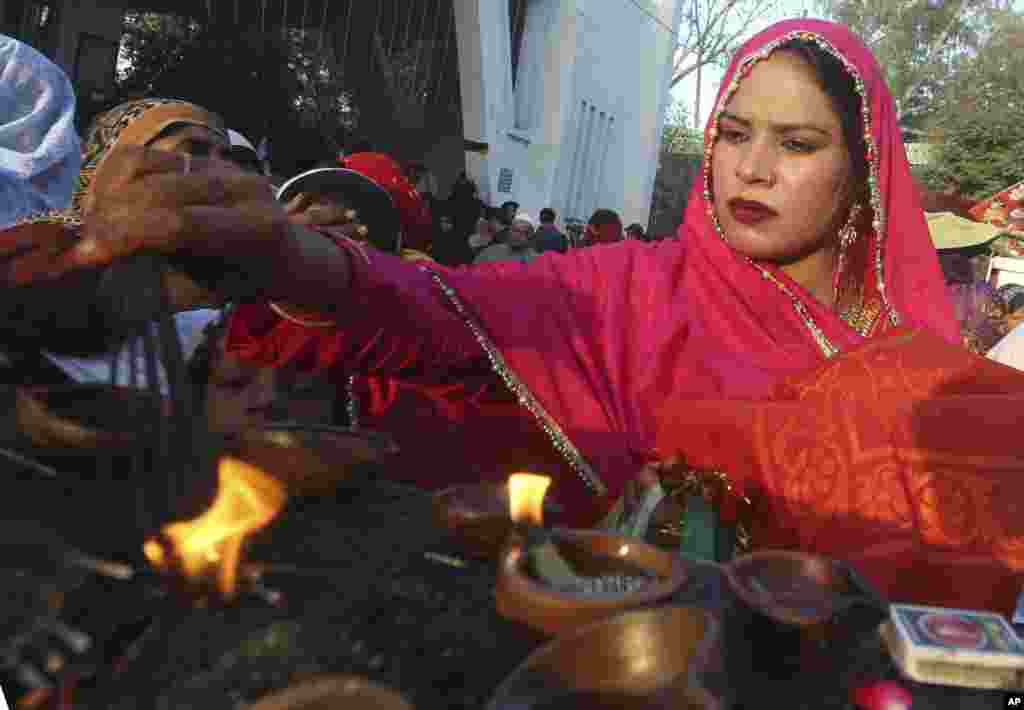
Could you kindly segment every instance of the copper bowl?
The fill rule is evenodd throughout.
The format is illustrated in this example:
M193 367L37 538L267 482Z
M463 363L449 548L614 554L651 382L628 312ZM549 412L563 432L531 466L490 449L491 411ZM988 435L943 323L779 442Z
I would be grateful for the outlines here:
M497 559L514 527L509 510L509 496L507 484L491 483L476 483L455 485L436 492L433 497L433 508L435 523L455 538L463 547L466 554L482 559ZM561 510L556 504L545 502L544 507L545 520Z
M364 430L296 423L280 423L269 427L246 431L230 447L235 456L258 467L286 485L290 495L300 496L321 495L333 492L340 485L350 480L366 467L396 453L398 449L393 440L386 434Z
M247 710L332 710L336 708L345 708L349 710L413 710L412 706L394 691L372 683L362 677L346 675L324 675L300 682L248 706Z
M484 559L496 559L513 529L509 508L508 486L491 482L451 486L435 493L433 497L433 508L435 523L458 540L468 555Z
M530 543L518 534L511 536L499 562L496 596L497 611L504 617L517 621L545 634L556 635L626 610L650 605L670 596L682 587L686 580L685 564L675 555L629 537L591 530L576 530L560 528L548 531L551 540L560 554L580 576L627 575L647 574L654 578L648 583L631 591L616 594L586 595L560 590L535 578L530 569L529 556Z
M780 623L803 628L820 627L856 604L881 609L886 605L879 595L848 566L836 560L793 551L761 551L739 557L723 568L730 586L737 596L750 607Z
M720 623L712 613L693 607L663 607L627 612L582 628L554 640L537 650L500 685L486 710L600 710L611 708L629 708L639 710L718 710L727 706Z
M79 453L86 451L109 451L140 444L148 430L154 406L154 397L144 390L121 386L95 385L80 385L45 387L16 387L16 419L19 430L36 446L51 450L61 450Z

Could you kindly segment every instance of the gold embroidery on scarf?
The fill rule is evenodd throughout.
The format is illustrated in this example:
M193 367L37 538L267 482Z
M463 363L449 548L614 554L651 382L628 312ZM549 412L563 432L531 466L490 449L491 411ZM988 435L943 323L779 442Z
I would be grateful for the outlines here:
M866 303L852 303L841 312L840 316L847 324L861 335L867 337L872 334L874 327L879 321L883 308L880 300L876 299Z

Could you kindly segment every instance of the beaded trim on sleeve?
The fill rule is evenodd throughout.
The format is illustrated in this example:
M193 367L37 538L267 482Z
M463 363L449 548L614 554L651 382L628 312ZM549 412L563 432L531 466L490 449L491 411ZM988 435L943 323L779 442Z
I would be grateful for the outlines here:
M879 155L871 131L871 110L865 84L856 67L823 36L802 30L788 33L773 41L741 60L731 80L716 106L704 147L703 166L703 192L709 216L719 237L726 239L714 209L711 185L711 155L718 133L720 116L729 100L755 64L768 57L782 45L797 39L812 42L839 60L853 79L860 98L867 161L869 166L868 178L873 219L873 228L877 236L874 256L878 290L882 300L881 308L894 326L901 324L898 313L888 300L884 272L884 246L886 239L886 216L879 188ZM772 283L791 300L794 309L806 326L826 357L832 357L841 351L826 336L798 296L785 284L764 267L747 258L747 262L760 272L761 276Z
M607 487L558 424L536 399L527 387L508 366L500 352L473 317L469 314L455 290L445 283L439 274L425 266L420 265L420 269L429 275L461 317L485 352L494 370L523 407L533 415L558 452L564 457L572 469L580 478L591 493L603 497L607 492Z
M283 307L279 303L269 302L269 307L277 316L289 322L305 327L310 328L327 329L336 327L336 323L332 320L312 320L301 318L291 314Z
M75 213L69 210L57 210L53 211L43 212L30 215L18 221L16 226L35 224L59 224L68 227L79 227L83 224L81 218Z
M349 428L354 431L359 429L360 425L360 402L359 397L355 390L356 382L356 376L352 375L347 378L345 391L346 393L346 413L349 419Z

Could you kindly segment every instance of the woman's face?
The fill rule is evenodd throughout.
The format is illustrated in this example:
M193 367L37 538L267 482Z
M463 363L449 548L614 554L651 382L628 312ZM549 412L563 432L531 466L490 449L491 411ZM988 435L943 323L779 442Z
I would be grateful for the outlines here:
M726 239L737 252L752 258L793 266L831 249L833 238L847 212L851 173L849 154L839 118L829 97L822 90L812 67L794 53L781 51L757 63L735 91L720 118L718 137L712 152L712 184L715 210Z
M208 419L211 431L228 436L237 436L247 430L267 426L273 418L274 404L277 397L277 373L271 368L261 368L242 361L232 355L226 354L221 350L209 378L207 386L206 405ZM223 347L222 342L216 346Z

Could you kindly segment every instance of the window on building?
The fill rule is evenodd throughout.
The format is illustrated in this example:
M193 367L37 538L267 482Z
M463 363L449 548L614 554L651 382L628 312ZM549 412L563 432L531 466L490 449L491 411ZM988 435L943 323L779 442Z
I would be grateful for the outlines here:
M526 22L528 0L508 0L510 36L512 78L513 88L516 86L518 70L520 63L520 52L522 45Z
M586 221L595 209L604 207L602 190L609 147L617 143L616 118L609 111L603 110L593 102L583 99L577 105L572 132L566 145L573 145L573 152L565 157L571 161L567 166L566 194L563 203L563 214Z

